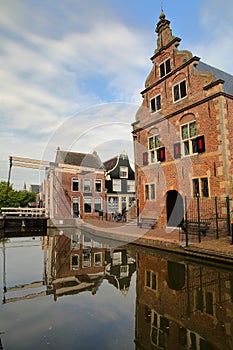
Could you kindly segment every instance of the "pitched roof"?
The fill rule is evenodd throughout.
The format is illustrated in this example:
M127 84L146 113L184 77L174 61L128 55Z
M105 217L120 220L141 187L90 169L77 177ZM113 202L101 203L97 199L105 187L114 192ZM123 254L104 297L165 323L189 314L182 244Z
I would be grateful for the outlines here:
M107 171L108 171L114 168L117 163L118 159L118 156L115 156L115 157L111 159L104 162L104 166Z
M216 80L220 79L224 80L224 86L223 84L224 92L231 94L232 96L233 94L233 77L232 75L221 70L211 66L201 61L200 60L196 68L200 71L206 71L212 73L215 77Z
M103 168L103 164L100 159L97 153L89 154L75 152L65 151L60 151L59 149L59 155L57 161L60 163L78 166L80 166L98 169Z

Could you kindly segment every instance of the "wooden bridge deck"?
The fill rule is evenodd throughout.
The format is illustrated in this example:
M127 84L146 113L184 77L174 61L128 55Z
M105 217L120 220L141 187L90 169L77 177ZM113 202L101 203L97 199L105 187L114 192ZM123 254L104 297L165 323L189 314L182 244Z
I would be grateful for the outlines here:
M45 233L47 228L47 222L48 218L46 212L44 208L1 208L0 224L0 228L2 232L0 233L0 237L14 237L11 235L18 236L26 236L30 234L36 234L40 235Z

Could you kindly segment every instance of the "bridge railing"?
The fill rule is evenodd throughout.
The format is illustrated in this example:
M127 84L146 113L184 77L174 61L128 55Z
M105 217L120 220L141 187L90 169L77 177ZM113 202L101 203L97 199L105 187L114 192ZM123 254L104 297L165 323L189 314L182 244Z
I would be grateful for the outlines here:
M14 208L8 207L4 208L4 207L0 209L1 214L3 217L10 216L29 217L47 217L45 208L20 208L22 207Z

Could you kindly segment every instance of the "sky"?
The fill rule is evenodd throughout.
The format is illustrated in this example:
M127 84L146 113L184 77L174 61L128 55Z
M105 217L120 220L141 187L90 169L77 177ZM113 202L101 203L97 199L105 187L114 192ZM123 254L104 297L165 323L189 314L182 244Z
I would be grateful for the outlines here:
M8 179L9 156L15 156L54 161L58 145L62 150L88 153L97 151L102 161L110 159L125 150L133 160L131 125L135 120L135 114L142 101L140 92L144 89L144 83L152 67L150 58L156 48L157 35L154 31L162 8L166 16L171 22L172 34L182 39L179 49L190 51L204 62L223 70L233 75L232 59L233 55L233 0L172 0L157 1L153 0L65 0L23 0L1 0L0 21L0 126L0 182ZM12 167L11 181L15 189L23 189L24 183L28 186L41 183L41 174L34 170Z

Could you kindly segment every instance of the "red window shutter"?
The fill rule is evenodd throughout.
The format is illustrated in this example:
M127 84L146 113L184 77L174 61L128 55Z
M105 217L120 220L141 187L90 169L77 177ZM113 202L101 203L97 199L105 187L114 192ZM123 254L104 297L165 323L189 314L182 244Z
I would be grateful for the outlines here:
M200 136L199 135L196 139L197 143L197 151L198 153L202 153L205 152L205 142L204 135Z
M174 144L174 158L176 159L181 157L181 151L180 142L178 142Z
M143 163L144 167L146 165L148 165L148 152L143 152Z
M157 157L158 161L162 161L161 162L165 161L165 147L162 147L158 149L157 152Z

